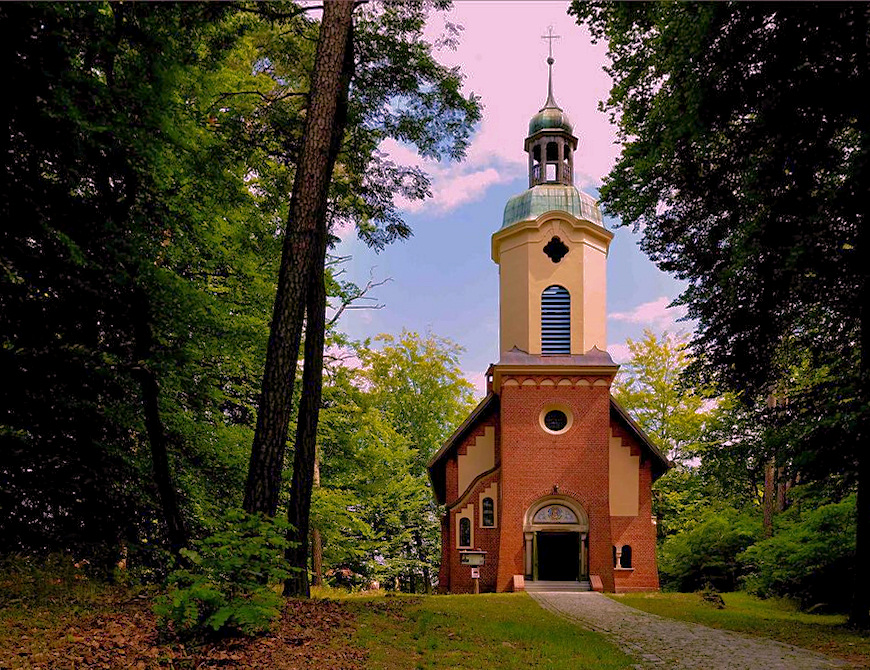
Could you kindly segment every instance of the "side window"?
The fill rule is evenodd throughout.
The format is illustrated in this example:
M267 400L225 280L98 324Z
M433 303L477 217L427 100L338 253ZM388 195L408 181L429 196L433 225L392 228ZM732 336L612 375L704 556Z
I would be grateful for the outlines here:
M462 517L459 522L459 544L463 547L471 547L471 521L466 517Z
M613 567L615 568L619 567L618 562L617 549L616 545L612 547L612 551Z
M622 568L632 568L632 549L630 545L623 545L621 553L621 559L620 563Z
M485 497L482 502L482 525L485 527L495 527L494 500L490 497Z

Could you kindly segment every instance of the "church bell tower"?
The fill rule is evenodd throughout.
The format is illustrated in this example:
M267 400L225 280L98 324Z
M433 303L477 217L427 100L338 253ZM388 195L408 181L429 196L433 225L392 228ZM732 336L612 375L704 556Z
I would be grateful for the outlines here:
M500 351L503 355L515 348L532 355L581 355L594 348L606 350L606 258L613 235L603 227L601 214L595 199L574 187L573 167L578 141L569 118L556 102L553 93L553 54L549 58L548 96L544 105L531 119L524 147L528 155L529 189L507 201L501 229L492 236L492 258L500 267Z

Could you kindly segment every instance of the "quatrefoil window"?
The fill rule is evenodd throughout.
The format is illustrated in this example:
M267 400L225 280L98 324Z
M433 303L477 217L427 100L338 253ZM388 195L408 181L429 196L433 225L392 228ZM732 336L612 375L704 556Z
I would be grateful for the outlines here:
M564 256L568 253L569 249L561 240L558 236L554 236L545 246L543 249L544 253L550 258L552 262L557 263L561 261Z

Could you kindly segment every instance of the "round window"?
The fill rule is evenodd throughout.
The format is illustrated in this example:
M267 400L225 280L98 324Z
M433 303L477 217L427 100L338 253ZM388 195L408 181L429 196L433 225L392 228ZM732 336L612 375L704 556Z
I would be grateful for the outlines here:
M556 409L547 412L544 417L544 425L550 432L560 432L564 430L568 423L568 418L564 411Z

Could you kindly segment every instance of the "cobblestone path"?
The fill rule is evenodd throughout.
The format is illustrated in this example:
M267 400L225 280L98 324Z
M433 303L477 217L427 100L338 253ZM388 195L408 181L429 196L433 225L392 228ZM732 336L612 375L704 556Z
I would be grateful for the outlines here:
M847 662L779 642L666 618L626 606L595 592L577 593L538 592L529 594L544 608L586 628L603 633L612 638L622 649L637 658L639 670L759 670L809 670L855 667Z

